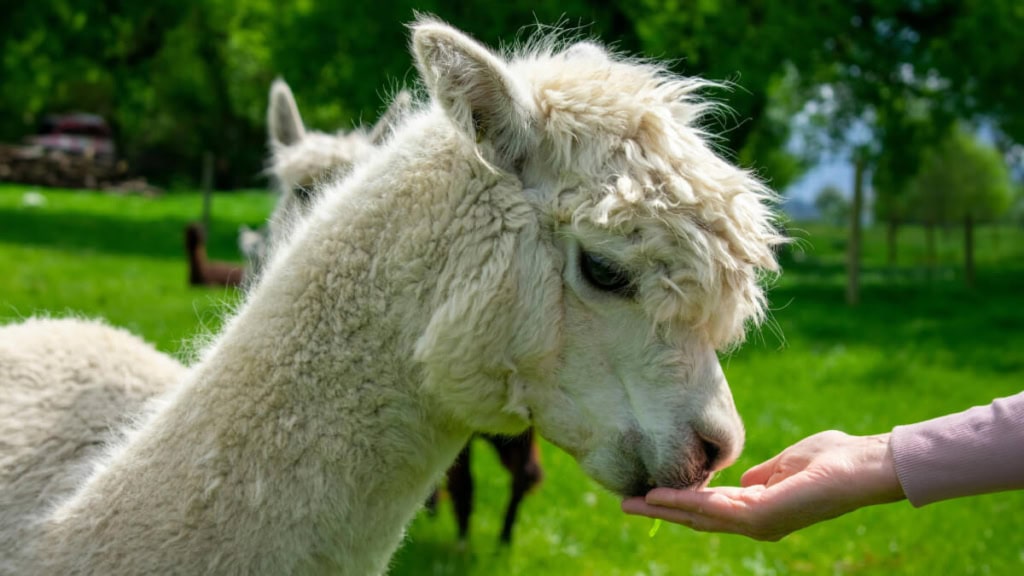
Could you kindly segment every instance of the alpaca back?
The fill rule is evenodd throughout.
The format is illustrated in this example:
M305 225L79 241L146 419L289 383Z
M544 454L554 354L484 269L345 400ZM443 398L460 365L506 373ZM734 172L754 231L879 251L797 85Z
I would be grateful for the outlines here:
M91 471L90 465L110 444L119 440L117 430L132 417L141 413L147 401L172 387L187 371L182 364L128 332L93 320L38 318L0 328L0 574L18 574L16 554L22 553L33 520L46 513L52 505L68 497Z

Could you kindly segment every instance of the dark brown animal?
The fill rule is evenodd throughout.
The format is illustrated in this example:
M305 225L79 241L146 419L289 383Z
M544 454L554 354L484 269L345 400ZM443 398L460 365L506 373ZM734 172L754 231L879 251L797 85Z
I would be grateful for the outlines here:
M227 262L211 261L207 259L205 240L205 233L202 226L197 223L190 223L185 230L185 244L189 262L189 284L195 286L240 286L243 282L245 271L244 266Z
M534 438L533 430L529 429L524 433L514 437L479 435L496 449L503 466L510 474L512 478L510 497L507 504L500 542L507 545L511 542L514 525L520 504L525 495L543 479L543 473L539 458L539 451ZM447 488L452 501L458 529L459 540L464 543L468 537L470 517L472 513L474 488L471 468L470 447L467 443L447 472ZM437 491L426 505L432 513L436 511Z

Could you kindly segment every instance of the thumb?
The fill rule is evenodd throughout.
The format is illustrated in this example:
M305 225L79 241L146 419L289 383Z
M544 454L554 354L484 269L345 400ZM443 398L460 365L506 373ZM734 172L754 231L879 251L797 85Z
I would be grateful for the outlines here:
M774 472L781 455L778 455L762 463L756 465L747 470L742 476L740 482L742 487L749 487L755 485L766 485L769 479Z

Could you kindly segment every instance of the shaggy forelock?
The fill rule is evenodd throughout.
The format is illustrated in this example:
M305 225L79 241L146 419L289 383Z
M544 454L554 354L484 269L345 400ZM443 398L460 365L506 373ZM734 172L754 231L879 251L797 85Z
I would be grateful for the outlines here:
M701 120L716 106L699 95L714 83L676 76L657 64L619 57L587 41L555 51L553 42L536 42L530 50L511 61L510 68L532 88L543 136L534 168L571 184L558 200L559 219L581 230L586 227L631 238L614 252L627 265L640 270L640 300L659 325L682 323L704 329L713 345L721 349L743 341L747 323L758 324L765 318L766 298L759 281L764 274L778 271L773 247L787 240L777 232L772 209L776 196L754 175L720 158L709 145L710 138L700 127Z

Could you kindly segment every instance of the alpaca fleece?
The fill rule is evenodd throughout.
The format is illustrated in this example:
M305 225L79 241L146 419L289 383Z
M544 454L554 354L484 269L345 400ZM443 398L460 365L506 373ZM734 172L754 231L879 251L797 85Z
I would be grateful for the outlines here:
M34 318L19 324L0 327L0 574L23 574L12 559L24 552L24 547L41 512L70 496L90 473L105 451L119 440L118 430L130 423L129 419L141 415L147 402L167 390L184 377L186 367L125 330L111 327L98 320Z

